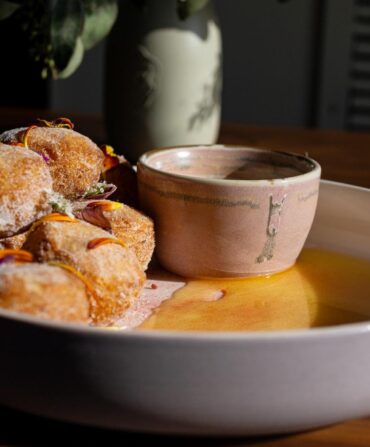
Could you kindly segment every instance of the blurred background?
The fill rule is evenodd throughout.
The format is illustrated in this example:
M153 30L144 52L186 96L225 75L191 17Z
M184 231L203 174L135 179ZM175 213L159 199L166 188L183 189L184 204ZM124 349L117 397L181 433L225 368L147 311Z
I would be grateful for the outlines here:
M282 2L275 0L214 0L222 32L223 46L223 69L222 120L229 122L242 122L250 124L363 130L370 129L370 0L293 0ZM104 107L104 83L106 39L86 54L80 67L69 79L54 81L42 80L34 67L30 64L22 35L9 21L2 21L0 28L3 67L1 76L3 88L0 103L1 107L46 108L67 113L85 113L102 115Z

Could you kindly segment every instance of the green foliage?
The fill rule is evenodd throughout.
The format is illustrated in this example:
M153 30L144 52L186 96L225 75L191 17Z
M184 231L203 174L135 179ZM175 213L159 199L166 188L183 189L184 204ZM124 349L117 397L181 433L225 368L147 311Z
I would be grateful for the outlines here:
M9 1L1 1L0 4L0 20L6 19L7 18L11 16L20 6L20 5L15 2Z
M97 43L108 35L118 15L118 3L114 0L83 0L83 4L85 13L85 18L84 27L82 35L82 41L84 48L88 50L97 44Z
M51 77L55 79L66 78L75 72L83 60L84 52L94 46L109 33L118 15L118 0L4 0L0 0L0 20L9 18L25 32L29 45L29 52L31 57L40 67L41 77Z
M63 79L67 78L73 74L77 69L80 65L83 59L84 53L84 47L80 35L76 40L75 45L66 65L62 70L61 68L55 73L53 69L53 77L56 79Z
M30 58L40 66L41 77L51 77L55 79L65 78L73 74L82 62L85 51L90 49L108 35L117 18L119 1L115 0L0 0L0 20L7 19L13 20L15 26L19 26L26 35L29 46ZM209 0L176 0L177 13L180 19L185 20L190 16L198 12L207 5ZM144 12L147 0L131 0ZM153 0L160 5L161 0Z
M54 64L52 68L52 73L54 78L63 77L59 75L67 69L67 73L71 74L78 66L82 60L83 54L83 47L76 42L80 38L84 25L84 12L81 0L57 0L51 12L50 31L50 36L53 60Z

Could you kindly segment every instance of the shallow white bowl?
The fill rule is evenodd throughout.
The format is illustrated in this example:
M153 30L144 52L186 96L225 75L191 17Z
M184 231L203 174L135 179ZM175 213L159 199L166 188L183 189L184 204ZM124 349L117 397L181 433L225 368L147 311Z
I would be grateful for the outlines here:
M151 432L220 435L250 435L288 432L312 428L370 414L370 322L318 329L267 333L216 333L114 332L46 322L0 310L0 403L37 414L65 420L105 427ZM309 243L370 258L370 190L324 181L321 186L318 210Z

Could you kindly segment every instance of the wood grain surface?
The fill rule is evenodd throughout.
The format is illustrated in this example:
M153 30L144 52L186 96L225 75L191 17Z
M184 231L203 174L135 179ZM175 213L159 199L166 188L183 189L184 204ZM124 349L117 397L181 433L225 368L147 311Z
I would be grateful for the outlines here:
M92 445L96 446L121 445L133 446L144 445L187 447L297 447L370 447L370 419L355 420L309 432L264 438L209 439L205 438L163 437L111 431L74 425L52 421L12 410L0 408L0 446L73 445ZM349 183L370 188L370 133L353 133L336 131L264 127L241 124L224 124L222 128L219 142L295 152L303 154L307 153L321 164L323 171L323 178ZM7 109L0 109L0 131L9 128L31 124L36 117L50 118L64 114L46 111ZM99 142L105 142L104 124L101 117L95 115L71 116L77 124L77 129L87 134Z
M357 185L366 187L370 187L370 132L356 133L341 131L292 128L284 128L262 127L240 124L225 124L221 130L220 141L225 144L241 144L259 148L263 148L307 154L321 164L323 178Z

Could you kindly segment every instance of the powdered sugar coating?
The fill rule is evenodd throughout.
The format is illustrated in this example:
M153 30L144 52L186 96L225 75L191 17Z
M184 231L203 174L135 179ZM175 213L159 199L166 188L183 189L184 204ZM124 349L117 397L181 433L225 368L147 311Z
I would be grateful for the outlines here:
M77 132L70 129L47 127L34 127L28 132L27 143L29 148L48 158L47 164L53 179L53 187L55 191L60 193L68 198L76 198L81 196L94 184L98 182L103 168L104 154L92 140L85 136ZM0 141L8 143L14 143L18 141L18 134L28 128L20 128L7 131L0 135Z
M26 240L27 236L27 232L24 232L11 237L5 238L0 239L0 249L21 249Z
M0 142L8 145L15 144L19 142L18 137L19 134L26 129L28 128L24 127L21 127L23 128L17 128L9 130L6 131L1 134L0 135Z
M85 286L81 281L72 274L61 268L44 264L31 264L18 265L14 264L5 264L0 267L0 307L13 311L27 313L45 319L49 319L84 323L88 323L89 319L89 302Z
M103 214L104 221L108 224L113 235L125 242L128 247L132 249L135 253L144 270L146 270L153 254L155 244L154 229L154 225L152 220L140 212L124 204L119 208L108 211L101 209L97 209L94 212ZM73 203L74 213L78 218L83 218L93 224L95 224L95 220L89 220L89 214L81 212L89 204L95 201L82 201ZM103 201L108 203L111 201Z
M41 217L50 211L50 207L48 203L49 197L52 191L52 180L47 166L44 160L34 152L24 148L5 145L0 143L0 238L8 237L13 235L30 225L33 221Z
M75 223L67 222L48 221L40 223L29 235L24 248L32 252L38 261L57 261L68 264L78 270L89 280L95 292L91 299L90 315L94 323L102 325L111 324L125 312L132 300L137 298L144 284L145 276L135 255L130 249L114 244L101 245L93 249L88 249L87 245L91 240L99 238L112 238L111 234L86 222L80 222Z

